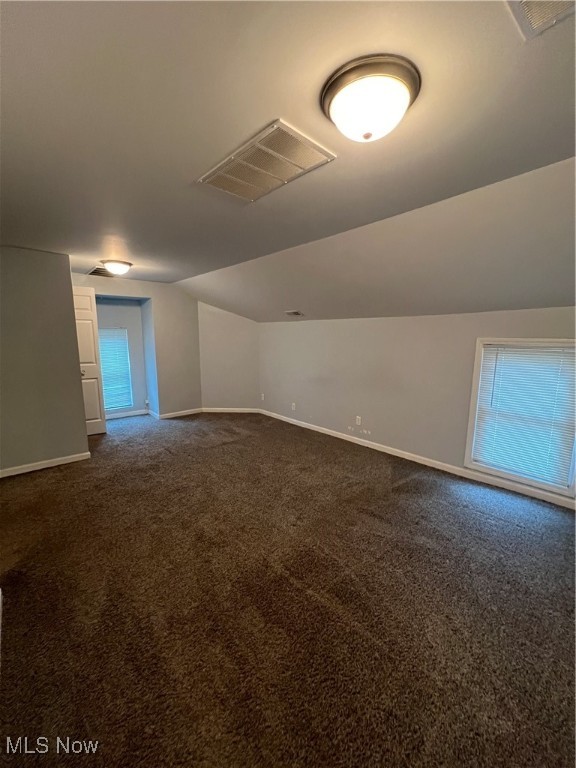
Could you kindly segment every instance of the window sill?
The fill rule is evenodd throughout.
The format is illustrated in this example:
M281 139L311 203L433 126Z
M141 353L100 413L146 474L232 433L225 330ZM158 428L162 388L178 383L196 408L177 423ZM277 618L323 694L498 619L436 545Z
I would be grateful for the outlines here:
M516 484L545 491L552 494L573 499L575 495L574 485L567 487L563 487L530 479L522 476L510 473L478 463L467 459L464 464L467 468L476 472L509 481Z

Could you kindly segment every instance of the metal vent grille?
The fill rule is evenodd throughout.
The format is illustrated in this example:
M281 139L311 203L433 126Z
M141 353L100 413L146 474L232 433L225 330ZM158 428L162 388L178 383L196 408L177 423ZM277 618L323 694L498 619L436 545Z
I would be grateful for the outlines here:
M96 267L87 274L97 276L104 277L108 277L112 278L116 276L112 274L108 271L108 270L103 267Z
M208 172L198 179L198 182L210 185L248 201L252 202L298 177L327 163L335 158L334 154L317 144L282 121L277 120L265 128L251 140Z
M510 0L509 7L525 39L529 39L537 36L574 13L575 1L545 0Z

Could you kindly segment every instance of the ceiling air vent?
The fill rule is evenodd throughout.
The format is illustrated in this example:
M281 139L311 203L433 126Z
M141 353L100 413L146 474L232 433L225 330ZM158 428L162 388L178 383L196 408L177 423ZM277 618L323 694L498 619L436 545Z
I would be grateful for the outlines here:
M282 121L278 120L271 124L215 167L198 179L198 182L210 185L248 201L252 202L302 175L323 165L334 159L335 155L297 131Z
M574 13L575 1L521 0L509 0L508 5L525 39L534 38Z
M303 317L304 313L298 310L289 310L284 312L284 314L290 317Z
M111 274L108 270L103 267L96 267L88 273L90 275L113 278L116 275Z

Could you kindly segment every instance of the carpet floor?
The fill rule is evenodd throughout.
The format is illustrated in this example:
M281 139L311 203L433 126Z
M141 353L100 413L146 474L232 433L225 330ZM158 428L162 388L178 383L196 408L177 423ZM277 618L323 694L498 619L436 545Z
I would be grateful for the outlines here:
M573 512L463 479L259 415L207 414L165 421L142 417L110 421L108 434L89 439L93 459L3 480L0 486L3 609L0 758L10 765L45 766L243 768L387 768L411 767L562 768L574 765ZM26 757L5 755L5 736L48 737L50 752ZM95 755L55 754L56 737L99 741Z

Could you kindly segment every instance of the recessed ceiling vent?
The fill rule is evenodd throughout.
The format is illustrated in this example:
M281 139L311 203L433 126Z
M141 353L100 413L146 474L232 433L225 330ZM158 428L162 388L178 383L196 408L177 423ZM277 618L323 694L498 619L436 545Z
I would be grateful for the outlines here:
M303 317L304 313L298 310L289 310L284 312L284 314L290 317Z
M333 160L335 155L323 147L317 144L282 121L278 120L271 124L215 167L198 179L198 182L210 185L248 201L252 202L291 181Z
M510 0L508 4L513 15L525 39L534 38L574 13L575 1L533 0Z
M103 267L96 267L87 274L96 276L112 278L116 276Z

